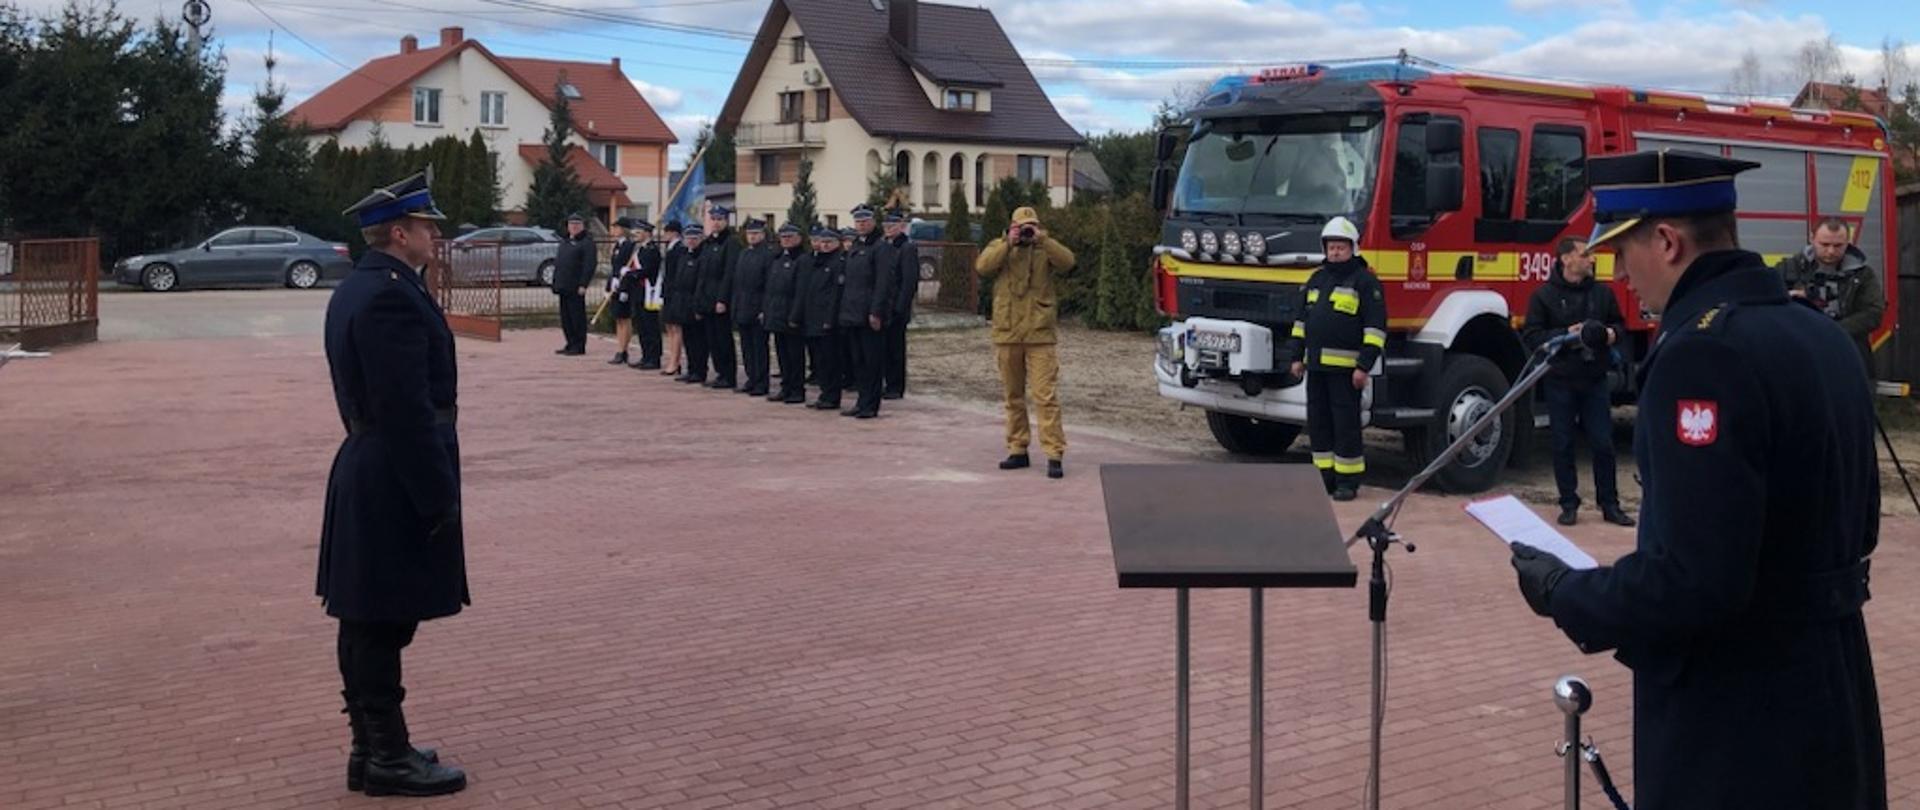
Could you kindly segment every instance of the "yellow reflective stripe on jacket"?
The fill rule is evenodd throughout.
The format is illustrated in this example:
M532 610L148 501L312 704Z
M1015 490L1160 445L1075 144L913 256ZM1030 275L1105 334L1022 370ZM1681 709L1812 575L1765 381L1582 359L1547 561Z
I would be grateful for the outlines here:
M1324 366L1351 368L1358 368L1358 352L1346 350L1322 347L1319 354L1319 363Z
M1312 457L1313 463L1316 468L1324 470L1330 470L1334 468L1335 464L1333 453L1313 452Z
M1310 305L1318 302L1320 294L1320 290L1311 288L1307 290L1306 302Z
M1291 331L1291 337L1304 339L1306 335L1305 325L1305 321L1294 321Z
M1358 313L1360 304L1359 293L1352 287L1337 287L1332 290L1329 297L1335 311L1351 315Z
M1386 334L1384 330L1368 327L1364 329L1363 343L1366 345L1380 348L1384 348L1386 340Z
M1339 474L1364 474L1366 467L1364 457L1356 458L1336 457L1332 463L1334 471Z

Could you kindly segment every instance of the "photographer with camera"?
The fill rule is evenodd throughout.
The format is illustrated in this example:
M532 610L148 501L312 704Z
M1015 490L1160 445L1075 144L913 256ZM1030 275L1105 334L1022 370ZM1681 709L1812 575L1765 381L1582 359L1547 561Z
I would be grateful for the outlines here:
M1063 457L1066 445L1056 388L1058 373L1055 275L1071 271L1076 259L1068 248L1049 237L1032 206L1016 209L1005 237L993 240L977 257L975 271L993 284L991 336L1004 389L1009 456L999 464L1003 471L1030 467L1027 401L1030 397L1039 419L1042 449L1049 458L1048 477L1063 478Z
M1586 348L1557 356L1541 386L1551 423L1554 472L1562 511L1557 521L1563 525L1575 525L1580 501L1574 455L1576 437L1584 434L1591 454L1596 499L1606 522L1621 526L1633 526L1636 522L1621 509L1616 485L1610 393L1606 378L1612 364L1611 351L1603 353ZM1558 243L1556 260L1549 282L1537 288L1530 299L1521 339L1532 351L1561 334L1577 334L1590 328L1604 330L1606 346L1612 346L1625 329L1623 316L1611 286L1597 281L1593 273L1594 259L1580 239L1566 237Z
M1793 300L1822 312L1837 322L1853 341L1870 380L1872 376L1871 333L1880 326L1886 307L1886 299L1878 273L1869 263L1865 253L1851 243L1851 226L1843 219L1828 216L1817 225L1811 235L1811 241L1801 253L1786 257L1777 266Z

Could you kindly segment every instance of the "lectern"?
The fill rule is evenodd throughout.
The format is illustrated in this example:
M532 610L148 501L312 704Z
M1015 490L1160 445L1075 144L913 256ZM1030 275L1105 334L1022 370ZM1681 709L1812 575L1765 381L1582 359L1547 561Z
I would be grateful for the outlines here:
M1108 465L1100 470L1119 587L1126 588L1173 588L1177 590L1175 808L1189 807L1189 668L1189 591L1193 588L1248 588L1251 596L1251 735L1250 739L1251 807L1262 808L1264 777L1263 660L1263 588L1352 588L1358 579L1317 469L1304 465L1193 464L1185 465Z

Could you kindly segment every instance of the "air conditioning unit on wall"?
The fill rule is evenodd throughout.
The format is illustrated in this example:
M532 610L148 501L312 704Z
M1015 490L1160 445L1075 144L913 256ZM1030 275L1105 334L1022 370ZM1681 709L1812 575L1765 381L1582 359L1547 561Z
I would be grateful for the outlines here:
M803 74L803 81L810 86L818 86L824 82L824 76L821 70L816 67L810 67L805 70Z

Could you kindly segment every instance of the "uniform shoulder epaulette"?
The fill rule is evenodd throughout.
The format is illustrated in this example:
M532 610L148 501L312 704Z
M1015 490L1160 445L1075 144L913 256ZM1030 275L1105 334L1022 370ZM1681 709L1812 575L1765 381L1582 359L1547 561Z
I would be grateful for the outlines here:
M1697 318L1691 331L1709 333L1718 333L1724 331L1733 314L1738 308L1737 304L1729 302L1723 302L1708 309Z

